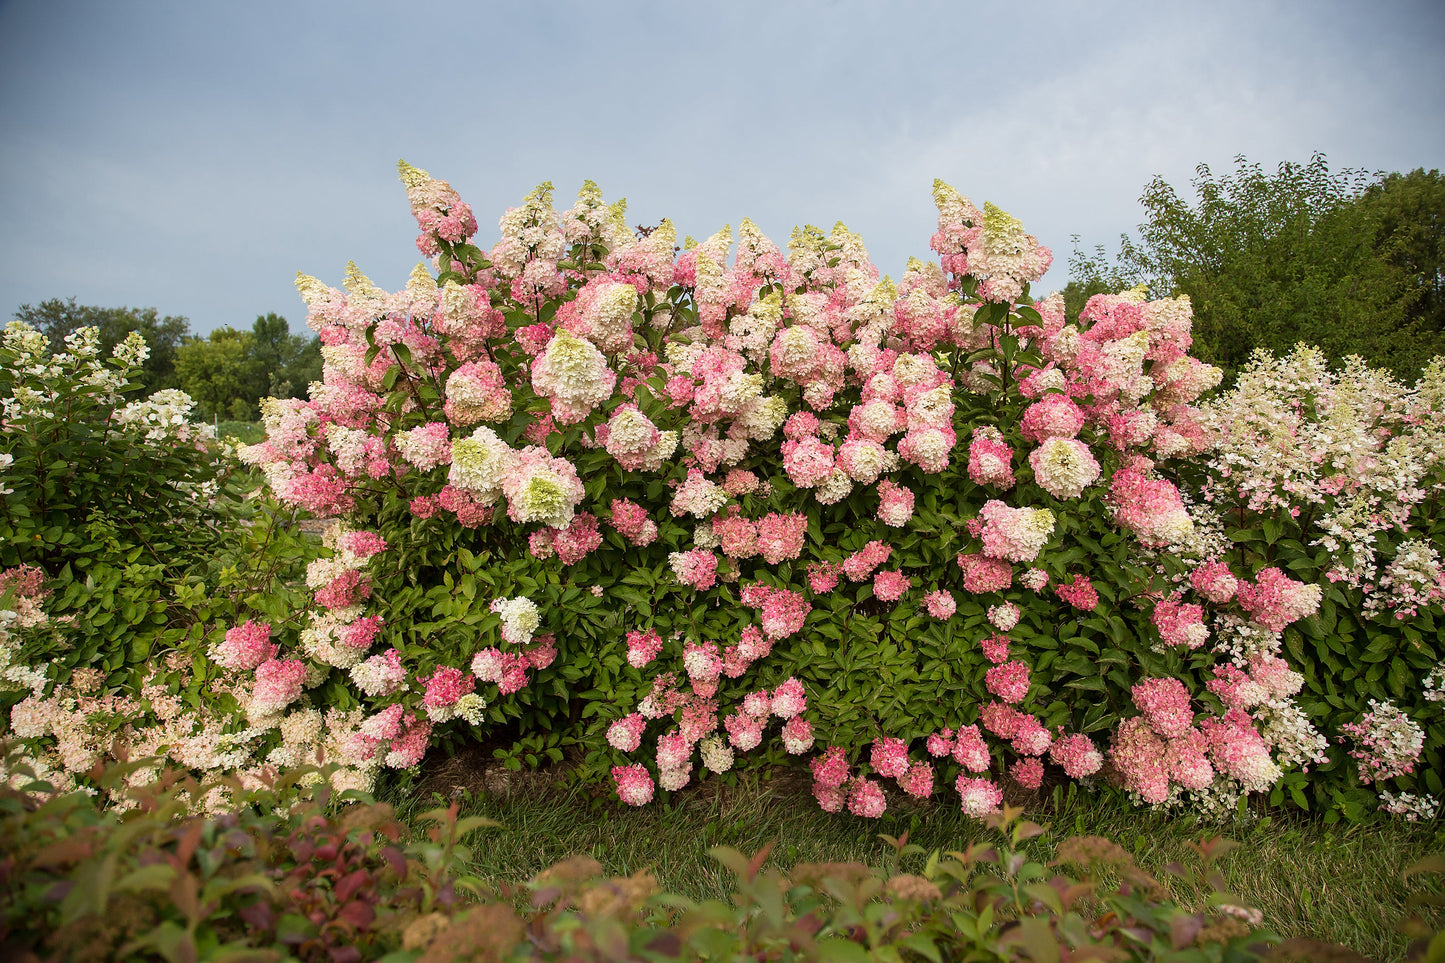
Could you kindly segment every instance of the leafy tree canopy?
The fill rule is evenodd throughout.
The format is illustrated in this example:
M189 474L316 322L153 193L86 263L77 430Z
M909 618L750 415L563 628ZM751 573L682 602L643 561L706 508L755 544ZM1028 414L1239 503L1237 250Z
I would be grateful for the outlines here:
M1196 168L1193 202L1157 175L1139 198L1147 214L1137 240L1123 235L1117 258L1111 259L1100 245L1091 255L1076 249L1070 260L1071 281L1065 292L1069 310L1076 313L1091 295L1146 283L1154 296L1188 294L1194 304L1196 353L1232 375L1257 347L1283 353L1302 341L1320 346L1334 361L1354 353L1411 381L1432 356L1445 353L1442 295L1445 287L1442 235L1445 231L1445 181L1437 171L1384 175L1349 169L1331 171L1324 155L1316 153L1307 164L1283 162L1272 175L1240 155L1232 173L1216 176L1206 164Z
M286 318L274 313L258 316L250 331L239 331L228 326L213 330L207 338L190 338L177 350L176 367L180 387L192 396L202 417L254 421L259 400L265 397L302 397L309 382L321 380L319 340L290 334Z

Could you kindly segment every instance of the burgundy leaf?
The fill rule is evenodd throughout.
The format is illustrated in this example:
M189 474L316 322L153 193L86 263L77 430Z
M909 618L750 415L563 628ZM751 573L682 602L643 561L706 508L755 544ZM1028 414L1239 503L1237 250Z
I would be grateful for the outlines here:
M258 930L269 931L274 927L274 913L269 903L262 901L258 901L238 910L238 915L250 926Z
M350 873L336 883L334 891L337 901L345 902L351 899L361 887L370 881L370 875L365 869L359 869Z
M677 957L681 955L682 945L680 938L674 933L670 931L664 931L651 939L646 945L646 949L653 953L668 957Z
M375 918L375 913L371 906L359 900L354 900L344 905L337 915L337 919L347 922L359 930L367 930Z
M405 856L401 849L395 846L386 846L381 851L381 855L400 879L406 879L408 869Z

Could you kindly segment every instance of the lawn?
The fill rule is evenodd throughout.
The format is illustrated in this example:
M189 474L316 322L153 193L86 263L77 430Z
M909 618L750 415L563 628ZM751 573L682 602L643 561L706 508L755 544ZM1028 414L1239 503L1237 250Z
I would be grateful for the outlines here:
M625 875L649 867L664 889L696 898L724 897L732 875L706 854L711 846L730 846L749 854L772 842L771 864L784 871L801 862L861 861L877 865L893 860L893 849L881 836L907 836L926 850L963 850L971 842L990 839L990 830L951 806L892 799L889 811L875 822L819 810L801 773L783 772L770 779L747 773L726 784L717 777L672 795L669 801L635 809L620 805L610 794L536 773L509 773L463 754L432 771L413 794L392 794L403 814L432 806L437 795L461 794L464 814L487 816L502 824L475 847L473 872L487 879L521 880L570 855L590 854L612 874ZM1341 944L1373 960L1402 960L1410 941L1395 925L1408 914L1411 895L1445 893L1440 876L1416 875L1406 882L1401 873L1429 854L1445 854L1445 832L1436 823L1414 824L1383 818L1357 824L1328 826L1299 812L1220 824L1133 807L1109 795L1059 791L1054 797L1025 800L1026 815L1051 830L1029 844L1032 858L1052 859L1059 842L1071 835L1100 835L1119 843L1183 905L1193 905L1204 895L1197 886L1168 872L1169 864L1198 865L1189 843L1219 835L1241 844L1217 863L1227 891L1264 912L1265 924L1286 938L1299 937ZM1426 922L1435 930L1445 924L1445 913L1426 907Z

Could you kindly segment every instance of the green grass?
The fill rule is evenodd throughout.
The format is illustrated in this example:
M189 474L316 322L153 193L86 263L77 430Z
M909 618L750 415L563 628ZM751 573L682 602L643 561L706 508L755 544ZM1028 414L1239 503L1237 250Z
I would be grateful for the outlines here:
M928 850L958 850L975 841L991 841L990 831L943 801L933 805L894 802L886 816L874 822L821 812L796 773L767 782L747 775L726 786L717 778L638 810L626 807L590 787L567 787L532 774L503 775L460 770L455 759L398 806L405 815L436 805L437 792L463 786L463 814L489 816L503 826L475 839L474 872L483 878L516 881L573 854L589 854L617 876L650 867L664 889L696 898L725 896L731 876L706 854L708 847L726 845L751 853L774 842L769 861L783 871L800 862L859 861L881 866L894 856L879 834L903 835ZM1221 825L1134 809L1119 798L1078 793L1048 813L1036 805L1025 814L1053 830L1031 843L1033 858L1052 859L1058 841L1071 835L1102 835L1129 849L1141 867L1157 876L1180 905L1196 906L1204 894L1166 871L1168 864L1198 865L1188 843L1219 834L1242 844L1217 863L1227 891L1265 912L1266 925L1285 937L1304 937L1342 944L1376 961L1401 959L1409 942L1394 926L1406 913L1410 891L1443 892L1439 878L1414 877L1407 888L1400 873L1425 855L1445 851L1445 829L1385 820L1332 828L1300 816ZM1445 924L1445 913L1426 918L1436 929Z

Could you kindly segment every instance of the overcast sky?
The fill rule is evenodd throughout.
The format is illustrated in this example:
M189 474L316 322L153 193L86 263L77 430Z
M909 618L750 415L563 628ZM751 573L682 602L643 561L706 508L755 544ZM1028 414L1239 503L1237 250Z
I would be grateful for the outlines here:
M935 218L929 189L935 176L1013 213L1056 254L1044 289L1064 286L1072 236L1111 247L1143 217L1137 198L1155 173L1184 190L1201 161L1224 173L1238 153L1269 167L1324 151L1332 166L1387 171L1445 167L1445 4L1424 2L1010 3L808 2L376 3L16 0L0 6L0 319L24 303L74 295L83 304L148 307L189 318L198 333L276 310L302 331L304 310L291 285L298 269L338 286L348 258L386 289L400 288L420 255L395 164L399 156L452 183L477 212L483 247L495 242L497 217L541 180L553 180L563 210L585 177L597 180L609 200L625 195L632 224L672 217L680 232L701 238L748 215L782 246L794 224L844 222L863 236L878 267L897 278L909 255L926 256Z

